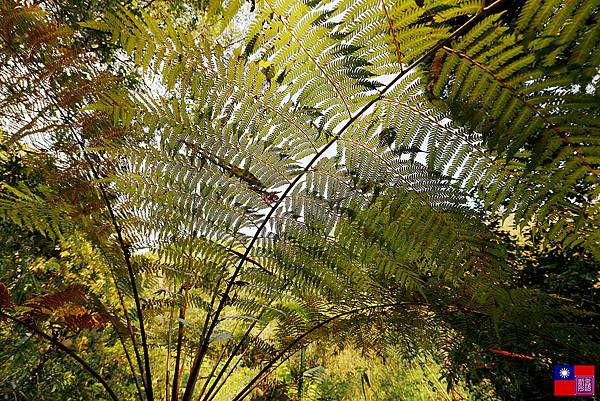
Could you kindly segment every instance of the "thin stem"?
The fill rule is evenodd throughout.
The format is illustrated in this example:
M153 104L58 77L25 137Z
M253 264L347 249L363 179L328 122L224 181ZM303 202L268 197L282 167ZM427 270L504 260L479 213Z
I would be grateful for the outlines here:
M127 330L133 346L139 372L143 381L144 378L141 360L134 334L131 329L131 325L130 321L121 290L119 288L117 278L112 268L109 268L114 285L117 292L119 301L127 324ZM125 343L120 334L115 329L120 340L130 367L133 378L140 401L144 400L135 369ZM104 252L101 253L109 266L111 265L108 258Z
M62 343L49 335L33 326L19 319L0 311L0 316L20 325L33 332L39 336L47 340L60 349L77 362L95 378L105 389L111 398L115 401L119 401L119 399L116 395L113 390L103 378L92 367L73 351Z
M193 393L193 388L197 380L197 378L205 353L203 350L208 348L210 337L214 329L214 325L209 325L211 314L210 312L212 309L217 296L219 287L221 283L221 276L216 285L211 299L210 308L207 313L203 328L201 339L202 339L201 347L196 350L190 369L190 376L187 381L186 388L182 401L190 401ZM219 317L215 317L215 322ZM193 374L193 380L191 379ZM192 384L190 389L190 383Z
M200 401L206 390L219 365L222 361L227 349L227 347L231 339L228 339L226 343L223 347L223 349L219 356L218 360L214 364L209 374L206 378L205 382L199 394L197 401ZM232 331L231 330L232 336L237 330L238 326L240 322L238 321L235 325ZM231 355L235 353L237 349L236 347L230 354ZM248 332L242 337L242 341L248 333Z
M210 372L206 379L198 397L197 401L201 400L203 394L215 373L219 365L222 361L227 351L227 346L230 340L227 340L217 360L213 365L213 367ZM235 333L239 324L239 321L237 321L231 333Z
M429 363L420 355L419 354L418 358L429 373L428 378L434 380L440 393L444 395L444 396L448 401L452 401L446 390L446 387L442 385L438 378L438 375L433 372L429 366ZM425 387L429 389L429 385ZM433 399L433 393L431 393L432 397Z
M258 320L252 322L234 349L230 354L226 362L219 372L213 383L206 394L203 400L207 401L217 385L219 381L224 374L239 350L240 350L244 343L244 342L248 337L258 321ZM262 314L256 319L260 319ZM204 388L201 393L201 395L204 391Z
M390 29L390 31L395 48L398 61L400 68L400 72L404 71L403 70L402 61L402 54L395 34L393 21L387 9L387 7L385 1L387 0L381 0L383 10L386 16Z
M237 368L238 364L244 359L241 355L234 364L229 372L212 393L210 392L206 395L203 401L212 401L218 394L220 390L225 384L229 378ZM218 382L213 383L216 385Z
M170 359L171 355L172 335L172 323L173 319L174 305L172 305L170 311L168 329L168 343L167 348L166 367L165 390L165 400L168 401L170 400L169 388L170 376Z
M302 401L303 395L304 382L305 360L306 347L304 347L301 351L300 357L299 374L297 391L298 393L298 401Z
M180 368L181 356L181 352L184 330L184 321L186 316L187 290L184 290L183 299L179 314L179 322L177 343L176 350L176 358L172 389L171 401L178 401L178 396L180 380L179 376Z
M137 376L133 362L130 355L128 350L127 349L125 342L120 334L116 329L117 335L124 351L129 368L133 377L134 382L140 401L143 401L144 399L137 377Z
M224 366L221 369L210 388L202 400L205 401L212 401L226 382L236 369L242 359L241 357L236 361L221 383L219 385L219 382L227 370L229 366L243 345L245 340L249 337L251 332L262 317L266 310L277 298L275 295L267 301L255 321L252 322L230 355ZM265 324L262 329L255 336L257 339L263 333L267 326ZM296 278L297 274L286 280L292 282ZM200 394L200 399L204 393L204 387ZM242 356L248 350L246 349L242 354ZM273 274L270 271L269 274Z
M199 393L197 401L200 401L206 389L213 377L217 369L219 364L221 363L226 352L227 351L226 346L224 346L217 360L213 365L213 367L208 375L205 380L202 388Z

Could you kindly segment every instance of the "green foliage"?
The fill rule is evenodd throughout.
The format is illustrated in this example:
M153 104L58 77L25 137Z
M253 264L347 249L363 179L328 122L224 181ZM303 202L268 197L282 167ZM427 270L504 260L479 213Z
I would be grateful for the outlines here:
M500 195L504 200L507 212L515 212L518 220L526 223L533 219L558 226L556 230L549 231L551 240L559 231L573 239L582 238L587 249L595 248L596 217L587 216L587 207L598 195L598 189L597 103L597 89L592 77L597 73L597 65L591 61L596 57L597 33L590 27L597 16L597 4L593 1L578 2L563 7L561 2L546 1L543 5L530 1L525 4L518 18L507 23L498 15L488 17L460 39L442 48L432 60L428 88L430 96L440 99L449 107L453 119L480 133L482 140L495 158L519 162L509 170L520 171L519 176L536 190L524 191L509 180L500 193L485 174L481 188L493 188L479 194L488 206L494 207ZM565 216L572 214L583 216L591 231L583 224L576 227L564 222ZM572 201L575 196L585 197L584 203ZM585 55L578 50L583 44Z
M598 7L596 1L529 0L505 13L503 1L260 1L257 8L239 46L224 44L240 1L201 3L215 29L189 28L200 14L179 1L185 12L171 12L167 6L114 8L74 27L56 22L41 7L18 7L4 0L1 82L15 87L15 93L2 92L2 126L6 133L0 214L12 230L32 230L63 246L76 237L89 255L102 255L106 263L88 265L115 280L98 286L110 293L107 317L131 365L131 377L146 377L145 399L184 389L183 401L221 397L231 374L241 366L250 371L247 385L226 396L233 401L290 397L291 380L262 379L308 343L360 350L366 355L389 356L390 350L414 357L428 351L438 356L448 388L465 377L472 384L487 382L501 398L518 399L543 396L520 381L540 376L555 361L592 361L599 355L598 328L585 323L596 315L586 291L575 304L563 297L577 285L591 286L600 261L598 111ZM56 173L20 183L22 157L9 148L20 139L40 133L45 134ZM75 50L79 33L102 39L146 85L120 85L99 56ZM500 218L512 229L529 227L545 248L526 249L488 223ZM316 383L306 397L341 398L345 385L326 384L322 369L306 376ZM559 278L572 277L573 283L536 277L555 263ZM358 372L362 398L376 381L364 371ZM32 80L17 78L20 70L33 71ZM402 389L390 397L419 397ZM98 296L88 276L86 292ZM44 91L32 91L30 82L40 82ZM555 247L566 255L553 263ZM40 296L60 294L55 286ZM80 185L67 186L65 176Z
M338 354L332 355L322 349L311 347L307 353L305 368L301 371L297 356L276 372L270 385L260 386L280 389L285 388L287 398L309 401L333 401L354 400L358 401L371 400L376 401L417 400L451 400L459 397L465 400L478 400L493 399L493 390L484 386L478 386L468 390L463 382L448 389L447 384L441 376L442 367L431 358L421 355L410 360L404 359L398 353L390 352L388 359L367 358L352 350L346 350ZM260 389L254 399L268 398L270 393ZM301 377L302 388L302 398L297 395Z

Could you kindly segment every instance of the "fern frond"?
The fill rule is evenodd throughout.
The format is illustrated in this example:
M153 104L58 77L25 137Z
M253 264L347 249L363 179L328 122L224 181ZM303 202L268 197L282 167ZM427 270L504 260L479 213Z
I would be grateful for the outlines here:
M0 215L3 219L12 221L14 223L31 231L36 231L54 240L62 239L64 234L71 231L73 227L70 220L69 214L74 212L74 209L64 202L60 202L63 208L53 207L48 207L49 204L55 205L58 200L55 194L46 188L38 187L38 193L35 193L24 185L13 187L3 182L4 190L0 199Z
M99 328L103 327L108 323L108 319L101 314L93 312L86 307L87 301L84 290L79 287L69 287L64 290L56 293L33 298L28 300L22 305L28 309L24 314L27 318L33 318L45 316L49 316L55 320L61 322L74 331L85 329Z
M597 146L594 138L596 125L595 119L581 118L582 114L589 116L598 114L587 105L596 102L579 85L589 85L580 77L562 74L557 70L544 73L539 64L552 67L561 59L569 63L576 63L566 48L585 42L589 50L596 46L594 30L586 24L594 18L595 2L574 2L559 8L556 2L530 2L524 5L517 24L524 33L523 37L512 36L497 16L490 17L475 26L470 33L443 49L435 58L428 90L430 94L441 99L449 105L453 118L466 125L476 133L481 133L485 153L489 150L498 154L496 162L512 164L518 168L508 168L510 173L494 183L488 180L497 173L483 173L475 160L466 159L459 180L465 182L468 189L478 185L487 190L489 195L481 194L487 204L495 209L503 203L523 222L539 219L551 226L560 222L546 219L560 210L579 208L565 199L575 195L575 188L586 183L586 196L593 196L598 187ZM561 191L548 191L547 182L560 183ZM570 68L578 69L584 67L588 61L580 58L582 64L573 64ZM569 18L579 18L580 24L568 24ZM529 188L519 188L521 180L529 182ZM465 152L459 152L456 160L463 160ZM453 167L449 172L459 171ZM468 173L479 170L477 174Z

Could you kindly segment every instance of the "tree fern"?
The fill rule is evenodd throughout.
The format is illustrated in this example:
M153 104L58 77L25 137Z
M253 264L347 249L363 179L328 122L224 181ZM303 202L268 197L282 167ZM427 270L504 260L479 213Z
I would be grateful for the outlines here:
M363 80L380 70L369 70L369 56L359 53L355 43L350 52L336 43L338 24L329 22L329 11L304 5L266 4L252 26L245 53L235 52L223 61L214 57L202 57L206 70L198 72L203 85L193 97L208 99L209 108L194 110L185 105L186 97L160 105L151 100L131 99L125 122L140 130L152 127L151 137L160 135L158 150L124 150L132 162L125 177L116 179L119 186L137 201L142 220L149 221L160 241L167 241L180 230L233 244L244 244L243 228L259 227L265 205L256 188L230 169L242 170L269 193L292 182L304 157L316 154L335 126L352 117L353 122L337 142L336 156L316 163L285 199L285 206L271 216L273 233L248 255L263 259L269 273L250 268L249 275L236 269L232 279L259 280L247 288L254 297L260 293L266 306L287 293L301 300L315 293L340 294L339 281L328 270L334 268L350 278L349 288L369 287L369 270L383 280L395 279L408 291L424 291L422 283L427 274L460 285L464 264L478 268L476 275L498 270L493 262L496 251L481 248L486 239L485 227L463 229L466 199L464 192L490 185L490 195L484 197L489 206L498 209L502 199L513 196L514 208L522 208L541 195L517 180L525 166L515 163L509 167L489 156L477 136L444 121L445 115L426 110L425 90L416 79L401 80L375 106L372 114L355 114L372 99L374 86ZM498 120L516 118L528 125L530 109L511 98L515 94L504 81L523 82L533 79L520 73L534 61L533 56L517 58L524 48L506 36L497 16L485 20L460 39L460 50L442 49L466 61L463 67L440 67L439 76L451 76L449 71L459 68L451 94L461 85L459 96L486 94L488 98L471 100L475 103L495 98L493 90L500 91L499 101L515 110L492 104L490 110L504 110ZM403 212L420 214L422 206L431 210L431 216L417 218L407 226L392 224L382 238L405 238L387 245L394 251L377 250L373 236L346 231L343 215L378 202L377 198L389 192L391 188L418 193L416 206L412 197L394 202L395 210L410 208ZM438 4L422 16L444 22L466 15L475 15L483 9L480 5L464 3L464 10ZM422 274L395 262L398 250L414 248L416 244L396 230L405 230L421 240L421 251L412 254ZM339 230L339 239L366 237L364 246L354 242L345 250L357 259L332 259L332 252L341 252L338 244L325 240ZM310 327L281 303L283 323L288 328L298 326L298 334ZM414 33L384 29L398 50L402 41L421 34L416 16ZM402 73L403 64L424 51L414 39L404 61L393 61ZM282 121L281 126L293 121L294 131L277 137L278 125L265 131L268 122ZM369 232L383 212L374 207L361 228ZM390 108L402 104L408 112L396 120ZM420 152L428 152L428 168L423 168L415 160ZM438 39L450 38L450 29L440 26ZM435 261L433 249L444 250L445 260ZM358 28L345 27L346 40L357 34ZM445 209L456 207L457 222L452 220ZM277 280L289 280L290 274L297 286L287 287ZM479 70L469 68L480 53ZM520 142L509 144L516 149L527 141L528 133ZM439 146L449 141L453 144L446 153ZM322 312L314 311L313 321L323 320ZM248 308L252 303L241 299L237 306ZM167 77L166 88L174 87L174 79ZM461 49L476 46L473 56ZM484 67L483 62L494 57L493 65ZM500 137L497 147L509 146ZM285 149L298 151L294 159ZM497 89L489 88L489 76ZM359 13L357 6L347 12ZM439 174L449 174L451 179L445 179Z
M177 399L182 346L194 353L182 400L198 396L209 401L238 364L265 362L253 379L232 399L239 400L279 363L310 342L328 340L383 354L392 342L402 342L408 354L415 348L437 349L459 361L471 341L486 350L495 349L525 333L544 339L534 350L547 358L568 354L562 343L556 353L545 351L555 338L564 338L573 326L573 309L537 291L510 287L511 259L487 223L499 214L536 227L547 239L572 247L580 244L597 255L597 161L595 81L591 80L597 44L595 1L525 3L515 21L500 11L502 1L372 1L304 2L260 1L242 46L225 48L203 31L187 32L174 21L158 21L148 13L122 9L81 25L87 29L108 33L139 71L149 89L88 85L83 94L65 92L64 103L53 104L76 141L103 199L114 232L97 245L106 250L118 245L121 254L111 253L118 290L133 297L145 356L136 355L149 400L154 398L144 320L155 322L151 341L177 360L172 391ZM22 200L41 201L25 188L4 204L4 215L23 225L35 220L32 210L15 209ZM566 74L560 60L588 71L582 80ZM82 105L87 124L79 123L65 107ZM52 217L29 228L56 232ZM532 304L535 310L527 320L522 316ZM129 326L134 350L137 336ZM158 322L169 320L166 332ZM264 335L273 326L277 335ZM209 363L209 376L200 375ZM549 322L540 328L541 316Z

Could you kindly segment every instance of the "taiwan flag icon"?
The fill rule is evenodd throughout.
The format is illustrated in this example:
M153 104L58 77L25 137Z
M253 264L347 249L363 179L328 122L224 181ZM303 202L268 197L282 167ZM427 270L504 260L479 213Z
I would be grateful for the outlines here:
M595 369L594 365L554 365L554 396L594 396L595 392Z

